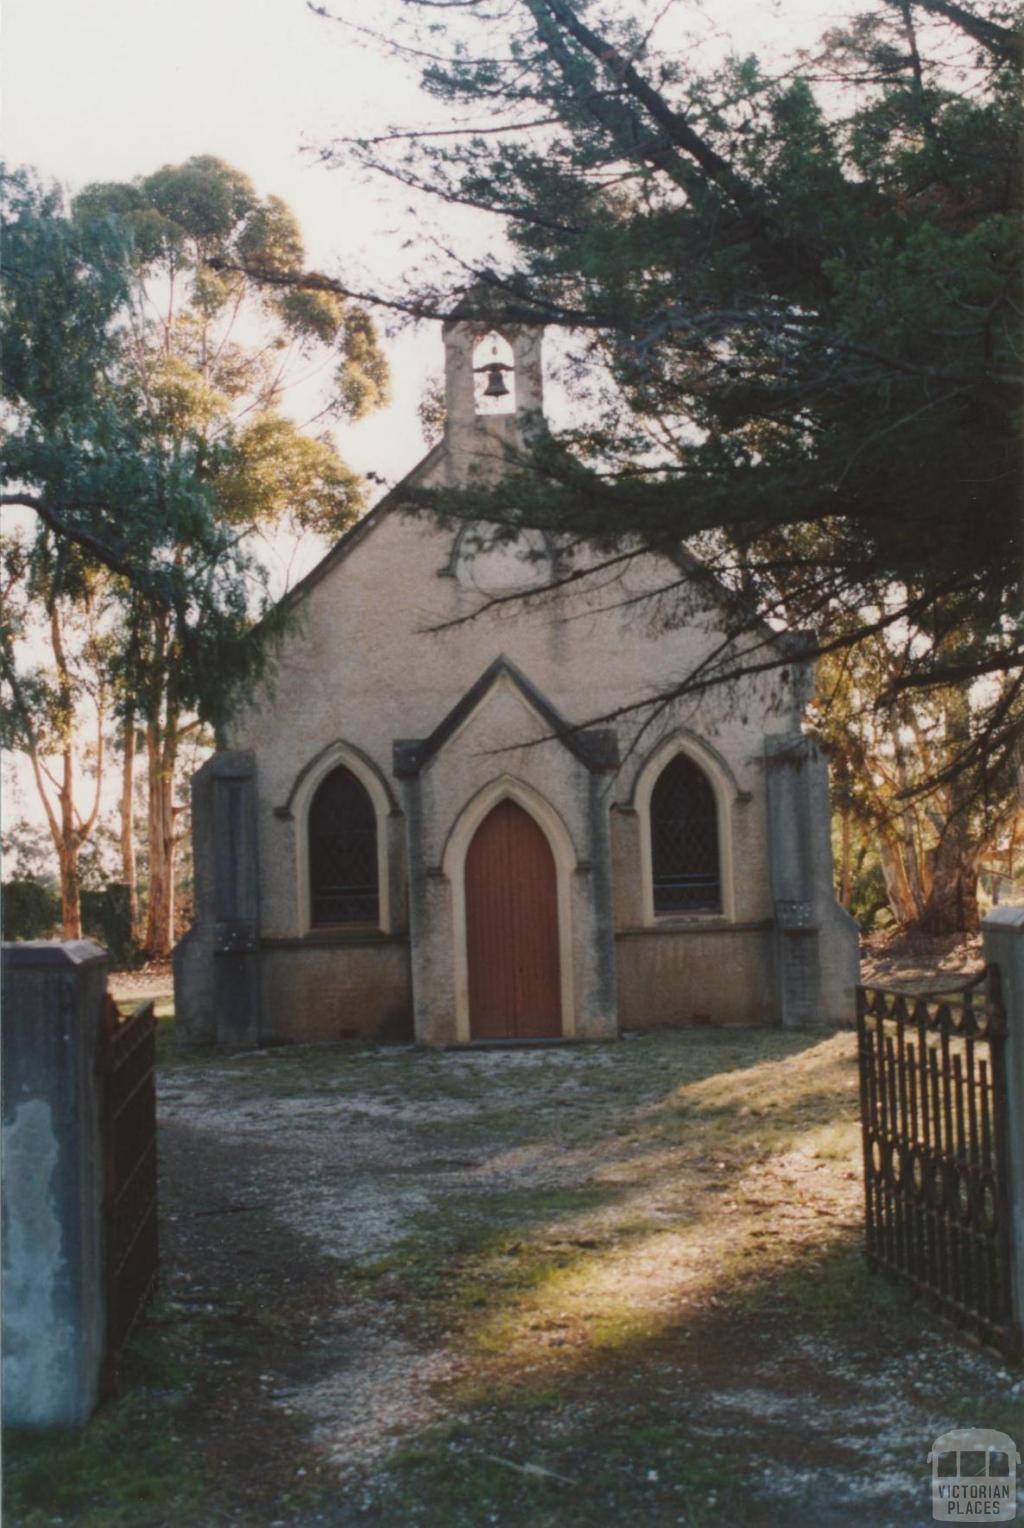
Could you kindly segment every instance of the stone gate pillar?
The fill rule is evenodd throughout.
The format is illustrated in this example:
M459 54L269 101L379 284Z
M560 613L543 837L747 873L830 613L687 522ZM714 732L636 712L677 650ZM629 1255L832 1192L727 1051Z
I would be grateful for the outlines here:
M255 760L252 751L222 751L214 754L197 772L192 781L192 832L194 867L194 920L173 954L178 1045L183 1049L213 1043L226 1050L257 1046L260 1036L258 829Z
M796 1027L853 1023L855 1011L855 989L859 968L859 939L855 920L835 901L832 868L830 802L826 764L812 739L800 732L766 737L765 760L768 811L769 863L774 915L777 1009L781 1024Z
M96 1406L106 1345L106 1293L104 1275L104 1190L101 1085L97 1065L107 968L107 952L90 941L33 941L3 945L3 1133L3 1357L2 1376L5 1422L18 1426L82 1426Z
M1019 1329L1024 1329L1024 907L1018 906L994 906L982 922L984 961L998 967L1000 988L1007 1026L1005 1064L1007 1094L1006 1108L1011 1224L1011 1249L1014 1314Z

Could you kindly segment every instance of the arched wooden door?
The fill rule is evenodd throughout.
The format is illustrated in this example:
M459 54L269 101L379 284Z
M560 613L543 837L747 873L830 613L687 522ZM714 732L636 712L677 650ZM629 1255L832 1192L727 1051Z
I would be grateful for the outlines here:
M477 828L464 863L470 1030L472 1039L527 1039L559 1036L562 1032L556 867L548 840L534 819L511 799L500 801Z

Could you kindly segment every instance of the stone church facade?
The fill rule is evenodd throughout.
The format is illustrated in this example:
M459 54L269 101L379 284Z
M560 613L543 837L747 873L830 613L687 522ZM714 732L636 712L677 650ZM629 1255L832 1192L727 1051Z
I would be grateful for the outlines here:
M722 608L698 580L679 599L688 564L643 555L608 568L606 558L571 558L538 532L503 543L485 523L445 529L432 517L402 512L406 486L461 486L475 474L494 475L542 416L541 332L535 328L481 325L455 313L445 326L447 424L444 436L407 479L356 525L290 595L297 615L272 681L233 722L228 737L192 783L197 917L174 956L182 1042L226 1046L357 1037L442 1045L556 1039L608 1039L624 1029L690 1022L817 1024L850 1021L857 967L856 928L833 898L827 772L801 718L813 681L797 640L781 636L787 666L650 714L629 708L678 682L719 641ZM524 600L517 596L570 570L579 577Z

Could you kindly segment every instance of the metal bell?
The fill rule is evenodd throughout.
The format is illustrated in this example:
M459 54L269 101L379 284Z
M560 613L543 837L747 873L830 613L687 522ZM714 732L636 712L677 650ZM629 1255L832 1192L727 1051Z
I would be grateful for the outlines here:
M479 369L488 372L488 379L482 396L492 398L498 398L508 396L509 392L502 375L503 371L512 369L501 362L492 362Z

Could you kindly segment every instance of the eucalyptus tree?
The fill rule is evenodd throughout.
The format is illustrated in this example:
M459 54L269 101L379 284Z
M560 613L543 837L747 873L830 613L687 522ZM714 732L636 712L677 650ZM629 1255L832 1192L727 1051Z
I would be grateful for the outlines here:
M260 606L259 570L246 550L220 521L211 487L199 471L192 439L170 455L150 435L143 398L131 379L126 320L134 289L131 233L113 219L73 222L59 190L43 186L27 171L4 171L2 178L5 280L0 300L4 473L0 503L30 513L30 527L12 526L3 543L5 598L0 633L3 661L2 716L5 743L29 758L60 865L65 929L78 930L77 852L95 815L75 799L74 780L85 678L73 643L65 640L75 605L95 605L99 574L106 574L107 588L143 602L182 632L180 685L187 704L214 715L227 678L242 683L261 668L265 653L246 639L252 611ZM103 663L118 664L130 689L137 679L130 651L113 652L107 643ZM109 711L115 680L109 672L90 684ZM59 811L54 812L45 774L53 760L59 775ZM82 656L100 656L94 642Z
M26 755L43 812L60 882L62 928L67 938L81 938L81 858L99 823L105 774L110 696L107 641L102 622L110 582L104 571L90 568L76 547L49 547L50 556L31 556L20 538L4 537L0 539L4 617L0 632L0 675L5 691L5 707L0 719L0 738ZM17 656L18 642L29 634L35 613L40 616L46 641L34 644L31 662ZM82 715L89 712L90 735L85 738Z
M38 562L66 543L111 575L109 679L117 705L123 746L122 841L126 879L133 881L134 846L130 830L136 735L144 741L148 792L148 903L143 943L151 956L165 955L173 942L175 861L180 832L176 769L182 736L204 723L223 723L229 701L264 671L281 618L271 610L261 540L283 529L335 535L364 505L362 484L337 453L330 428L381 403L388 392L386 367L366 310L333 294L255 290L243 275L212 272L211 258L256 259L265 266L302 264L303 246L296 219L280 198L259 196L246 176L216 158L201 156L132 182L88 186L70 204L22 172L6 178L8 288L2 312L8 404L5 503L26 506L37 515L32 556ZM317 433L296 423L284 406L298 370L317 373L319 384L302 387L299 404L312 414Z
M879 634L821 660L815 721L833 762L833 799L839 819L837 877L841 900L850 908L858 856L861 874L880 878L895 922L937 934L976 931L979 919L978 888L980 873L1010 852L1024 822L1019 796L1010 783L991 777L984 789L974 770L948 770L951 757L969 734L971 700L969 687L961 684L899 694L892 687L904 656L903 645L893 634ZM941 782L921 791L922 782L942 776Z

